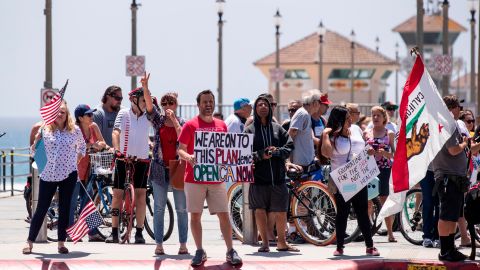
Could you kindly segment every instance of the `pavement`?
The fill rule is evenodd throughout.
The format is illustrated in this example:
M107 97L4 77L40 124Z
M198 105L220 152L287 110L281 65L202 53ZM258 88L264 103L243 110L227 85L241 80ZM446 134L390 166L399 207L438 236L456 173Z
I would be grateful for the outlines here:
M18 196L0 198L0 265L0 269L40 269L44 270L93 269L191 269L189 263L195 251L193 240L190 234L187 245L191 255L177 255L178 247L178 235L175 228L171 238L164 243L165 255L161 256L154 256L155 242L146 234L146 245L91 243L86 241L75 244L67 243L70 253L65 255L57 254L56 243L34 243L33 253L29 255L23 255L21 251L25 244L28 232L29 224L24 221L26 214L23 196ZM347 244L345 250L346 257L332 257L335 246L320 247L309 244L296 245L301 251L297 253L278 252L272 247L270 253L257 253L258 246L245 245L234 239L234 247L243 259L242 269L286 269L290 270L303 269L406 269L410 270L421 269L480 269L479 261L468 261L460 263L445 263L438 261L438 249L412 245L404 239L400 233L395 233L398 243L389 243L386 237L374 236L374 242L380 253L380 257L365 257L365 247L363 242ZM208 255L208 259L205 264L197 269L236 269L225 263L225 256L226 248L220 232L217 218L204 211L203 220L203 245ZM470 249L460 249L466 254L470 254Z

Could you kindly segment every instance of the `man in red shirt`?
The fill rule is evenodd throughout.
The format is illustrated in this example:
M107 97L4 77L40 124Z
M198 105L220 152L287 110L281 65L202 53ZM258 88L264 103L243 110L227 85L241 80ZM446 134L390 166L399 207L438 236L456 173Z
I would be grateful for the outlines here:
M228 216L226 183L222 182L216 182L212 181L204 182L198 182L194 180L193 167L196 162L194 154L194 145L195 131L227 132L226 124L222 121L213 117L213 113L215 105L215 98L213 94L210 90L204 90L197 95L197 106L199 110L199 115L187 122L183 127L178 140L180 144L178 153L180 157L188 162L186 168L184 181L185 181L184 191L186 196L187 210L190 214L190 226L197 250L194 257L191 262L192 267L200 265L207 260L206 252L202 248L202 232L201 217L205 199L207 202L210 214L216 214L218 217L221 231L227 247L226 260L233 265L238 265L242 263L242 260L233 248L232 241L232 231Z

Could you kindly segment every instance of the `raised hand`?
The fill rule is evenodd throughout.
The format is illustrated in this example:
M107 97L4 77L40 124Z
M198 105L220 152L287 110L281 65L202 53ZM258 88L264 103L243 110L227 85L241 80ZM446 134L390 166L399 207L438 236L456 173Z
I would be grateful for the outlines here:
M143 77L141 78L141 82L142 86L144 89L144 91L147 91L149 89L148 86L149 76L150 78L150 73L148 73L148 76L145 70Z

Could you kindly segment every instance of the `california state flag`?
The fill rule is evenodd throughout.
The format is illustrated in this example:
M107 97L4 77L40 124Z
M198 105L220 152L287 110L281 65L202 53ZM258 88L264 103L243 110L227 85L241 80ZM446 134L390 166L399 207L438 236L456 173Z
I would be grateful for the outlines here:
M410 74L405 84L399 109L400 119L400 129L397 138L396 151L394 155L394 159L390 181L390 194L381 210L378 219L382 221L384 217L400 212L402 208L406 193L411 188L424 178L426 174L428 166L442 148L445 143L452 135L456 128L456 122L444 103L433 81L424 65L422 59L418 56Z

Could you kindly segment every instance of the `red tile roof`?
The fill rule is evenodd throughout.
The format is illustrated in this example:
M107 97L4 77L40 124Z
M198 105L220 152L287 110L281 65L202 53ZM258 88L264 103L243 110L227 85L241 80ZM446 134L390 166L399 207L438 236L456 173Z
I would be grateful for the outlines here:
M313 33L285 47L280 49L280 64L312 64L317 63L318 59L319 38L317 34ZM328 64L349 64L351 61L351 42L348 38L332 31L327 31L324 38L323 49L323 63ZM396 65L394 60L363 45L356 42L355 53L355 64L376 64ZM275 52L274 52L254 62L254 65L273 65L275 62Z
M440 15L424 15L424 23L423 27L425 32L442 32L443 26L443 17ZM416 32L416 16L412 16L412 17L392 29L393 32L397 32L401 33L408 32ZM467 29L455 21L449 18L448 26L449 32L465 32Z
M467 73L452 81L451 82L451 88L456 89L458 86L460 89L469 88L470 86L470 74L472 73ZM475 82L476 84L477 77L477 73L475 76Z

